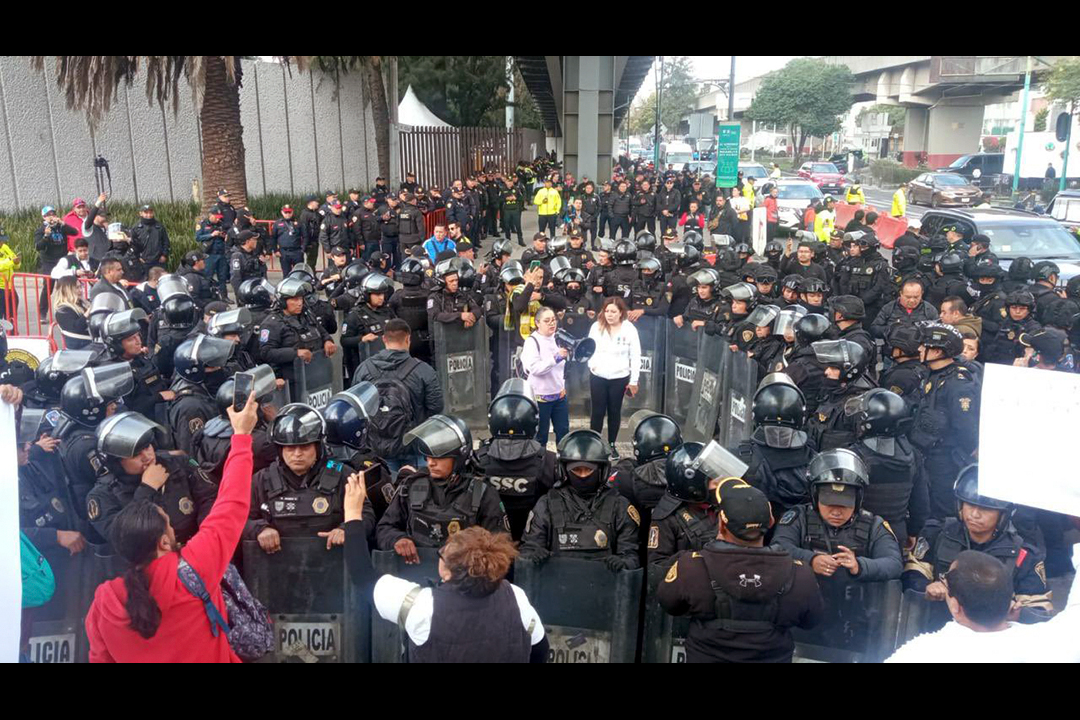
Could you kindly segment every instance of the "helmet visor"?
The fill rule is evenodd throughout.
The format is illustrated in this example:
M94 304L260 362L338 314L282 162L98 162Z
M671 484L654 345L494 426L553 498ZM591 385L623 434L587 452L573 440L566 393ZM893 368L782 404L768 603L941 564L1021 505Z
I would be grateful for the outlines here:
M194 338L191 354L193 359L207 367L223 367L231 356L236 346L232 341L201 334Z
M89 313L91 315L101 313L122 311L127 309L125 302L119 295L111 292L103 292L96 296L92 302Z
M741 477L749 467L713 439L702 450L694 461L692 468L699 471L710 479L734 477Z
M794 332L794 325L799 319L807 314L808 310L802 306L798 306L793 308L786 308L779 313L774 327L774 334L779 335L783 335L789 332Z
M82 376L91 397L102 402L114 401L134 391L134 376L130 363L126 362L113 363L91 368L87 368L82 371Z
M176 274L167 274L159 277L158 288L158 296L161 303L174 296L181 295L190 296L190 290L184 278Z
M777 318L780 313L780 309L773 305L763 305L754 309L748 317L747 321L757 327L765 327L772 323Z
M71 373L80 371L86 368L91 361L94 355L93 351L83 350L61 350L52 356L51 370L60 372Z
M239 334L250 327L252 320L251 312L246 306L241 308L220 312L213 316L207 326L208 334L218 338L225 334Z
M535 402L535 397L530 385L523 378L511 378L504 382L499 389L496 397L510 396L511 395L524 397L531 401Z
M99 427L96 433L98 451L119 458L131 458L157 439L159 433L164 433L164 428L139 413L130 411L118 414L106 419Z
M357 413L358 417L368 420L378 412L380 407L380 395L374 384L365 381L357 384L337 394L332 400L340 400L346 402Z
M857 482L860 477L865 484L868 474L867 468L859 456L848 450L839 449L824 452L819 454L812 459L808 467L808 477L815 482Z
M816 360L821 364L842 367L853 365L853 358L851 346L854 342L842 340L824 340L812 343L811 347L814 351Z
M403 435L403 443L407 446L417 441L423 445L422 452L429 457L446 457L460 452L466 443L466 438L458 427L446 417L437 414Z
M19 444L36 442L39 439L41 426L47 411L43 409L23 408L17 430L17 441Z

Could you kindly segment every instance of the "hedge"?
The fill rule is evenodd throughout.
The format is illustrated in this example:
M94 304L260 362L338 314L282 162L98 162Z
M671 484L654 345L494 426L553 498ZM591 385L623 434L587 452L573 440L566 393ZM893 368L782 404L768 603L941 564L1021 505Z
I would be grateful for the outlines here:
M870 166L871 174L876 184L898 185L903 182L908 182L927 170L923 167L913 169L891 160L878 159L871 161Z

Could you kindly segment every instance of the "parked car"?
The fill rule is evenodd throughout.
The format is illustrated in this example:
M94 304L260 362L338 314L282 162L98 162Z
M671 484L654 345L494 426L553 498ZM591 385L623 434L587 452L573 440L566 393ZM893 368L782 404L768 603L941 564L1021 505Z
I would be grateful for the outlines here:
M987 187L993 184L994 178L1003 172L1004 160L1004 153L978 153L962 156L946 167L936 169L936 172L946 172L961 175L975 185L981 187Z
M762 180L768 177L768 170L760 163L739 162L738 165L738 171L742 173L744 179L752 177L755 179L755 183L759 185Z
M687 169L694 173L699 177L706 175L711 175L715 174L717 165L716 161L709 161L695 160L687 164Z
M849 183L842 172L831 162L808 161L803 163L798 172L798 176L812 182L824 193L840 194Z
M968 182L964 177L951 173L932 172L934 173L923 173L910 182L907 195L909 204L915 205L921 202L932 207L949 206L973 206L978 204L982 193L978 188Z
M794 232L802 228L802 218L807 207L823 198L823 194L814 183L807 180L792 178L781 178L763 183L761 191L763 196L768 193L773 184L779 188L779 194L777 199L779 227L783 230Z
M1056 195L1047 209L1047 214L1075 234L1080 235L1080 190L1065 190Z
M1080 239L1070 233L1058 222L1051 217L1014 210L988 209L957 209L953 210L930 210L921 217L920 233L923 237L930 238L941 235L941 228L950 224L956 225L967 241L977 234L984 234L991 238L991 249L999 258L1003 267L1008 267L1012 259L1023 256L1033 261L1052 260L1060 267L1062 283L1080 273Z

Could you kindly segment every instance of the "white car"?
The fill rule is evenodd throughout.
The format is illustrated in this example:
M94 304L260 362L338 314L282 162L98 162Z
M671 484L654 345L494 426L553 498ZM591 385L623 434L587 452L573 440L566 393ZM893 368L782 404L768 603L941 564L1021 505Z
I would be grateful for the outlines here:
M744 180L747 178L754 178L756 186L760 187L762 181L768 177L769 172L761 163L754 163L740 162L738 165L738 171L742 173Z
M794 232L801 229L801 221L806 208L825 197L820 189L812 182L805 180L790 178L782 178L778 180L770 180L762 186L762 195L756 203L761 206L764 197L768 194L767 187L774 184L779 188L779 195L777 200L779 225L782 229Z

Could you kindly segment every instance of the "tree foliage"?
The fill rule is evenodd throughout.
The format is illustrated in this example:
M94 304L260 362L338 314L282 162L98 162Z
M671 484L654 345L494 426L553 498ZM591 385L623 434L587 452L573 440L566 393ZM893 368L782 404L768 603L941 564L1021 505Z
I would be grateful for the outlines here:
M692 63L688 56L666 56L663 62L663 74L660 86L662 90L660 101L661 105L661 123L671 131L676 131L680 121L692 108L694 102L698 96L698 83L694 80ZM657 100L655 86L659 71L660 58L656 58L654 62L652 74L645 79L645 83L653 82L654 90L640 103L632 107L629 118L631 134L640 134L648 132L654 126Z
M906 118L906 108L902 106L897 105L875 104L861 109L858 114L857 121L861 121L865 115L885 113L888 115L888 124L895 127L904 125Z
M1050 72L1044 85L1044 90L1051 99L1071 103L1074 107L1080 104L1080 57L1073 57L1062 59L1058 61Z
M851 108L853 101L851 91L853 77L849 69L841 65L830 65L821 60L801 58L789 62L785 67L766 76L757 92L746 117L765 122L789 126L796 164L801 160L801 150L807 137L828 135L840 129L842 116Z
M410 84L418 97L437 117L454 126L461 127L479 126L492 120L491 110L505 108L507 88L504 56L475 56L440 55L436 56L399 56L398 75L399 92L402 97Z

